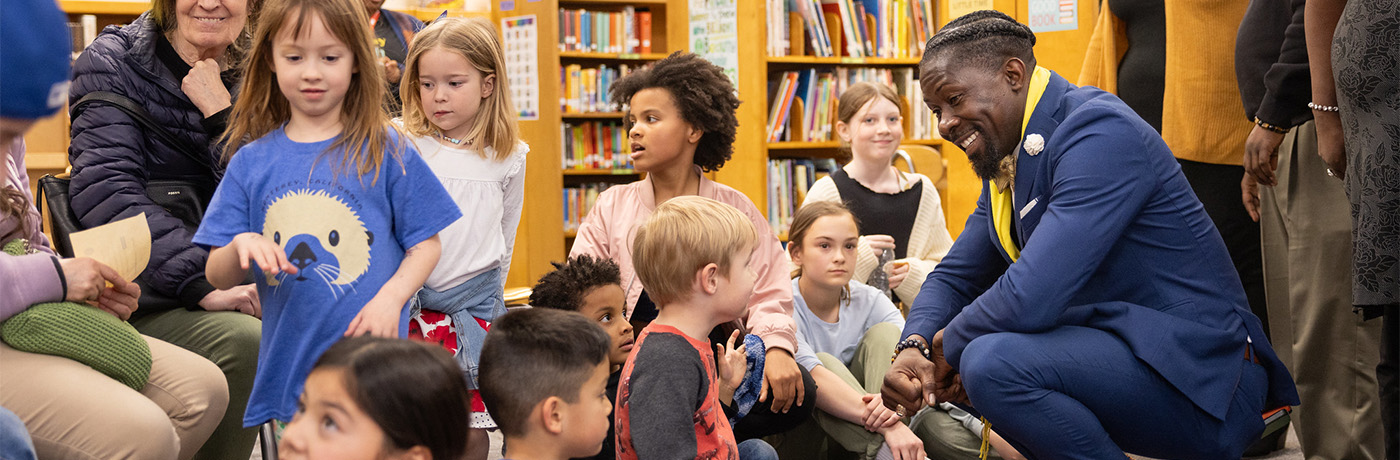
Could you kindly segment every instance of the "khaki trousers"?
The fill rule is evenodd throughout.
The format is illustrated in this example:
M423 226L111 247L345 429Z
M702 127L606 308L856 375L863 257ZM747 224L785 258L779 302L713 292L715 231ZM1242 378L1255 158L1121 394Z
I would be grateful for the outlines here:
M18 351L0 341L0 404L18 415L31 435L38 457L44 459L129 459L144 460L187 459L192 457L213 431L225 412L228 392L224 377L217 366L196 354L159 340L143 336L151 348L153 361L150 379L140 393L82 364L67 358Z
M1352 310L1351 287L1351 217L1342 182L1326 174L1326 165L1317 154L1316 130L1311 121L1290 130L1279 149L1278 185L1261 188L1261 236L1270 331L1277 354L1292 372L1302 404L1293 412L1294 428L1306 459L1383 459L1377 382L1374 373L1378 360L1380 321L1363 322Z

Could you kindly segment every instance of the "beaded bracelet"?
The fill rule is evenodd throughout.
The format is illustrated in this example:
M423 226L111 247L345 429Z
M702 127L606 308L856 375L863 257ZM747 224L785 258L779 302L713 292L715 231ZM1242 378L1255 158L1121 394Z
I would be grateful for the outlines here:
M1256 117L1254 121L1256 125L1262 128L1275 133L1282 134L1286 134L1288 130L1284 128L1265 122Z
M1311 102L1309 102L1307 107L1313 110L1325 112L1339 112L1339 106L1332 106L1322 105Z
M890 360L893 362L902 351L909 348L916 348L926 359L931 360L931 352L927 345L921 341L913 338L906 338L906 339L898 343Z

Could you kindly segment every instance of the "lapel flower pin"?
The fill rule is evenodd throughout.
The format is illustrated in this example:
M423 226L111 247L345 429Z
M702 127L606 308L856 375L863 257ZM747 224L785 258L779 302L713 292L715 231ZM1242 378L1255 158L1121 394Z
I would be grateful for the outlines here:
M1029 156L1036 156L1043 150L1045 145L1044 138L1039 134L1034 133L1027 136L1023 144L1023 147Z

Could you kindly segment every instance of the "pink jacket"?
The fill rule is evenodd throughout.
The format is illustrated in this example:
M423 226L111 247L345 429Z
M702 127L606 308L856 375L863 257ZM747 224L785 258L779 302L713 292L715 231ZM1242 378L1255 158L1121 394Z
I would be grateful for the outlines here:
M796 343L791 283L788 271L789 258L765 219L747 197L733 188L715 182L701 175L698 195L732 205L750 218L759 237L759 243L752 263L758 276L750 302L745 323L750 332L762 338L766 347L783 349L795 355ZM621 269L622 284L627 296L626 305L629 317L643 289L633 268L631 250L636 228L653 212L656 206L652 183L649 177L634 183L612 187L601 194L581 225L569 255L589 254L613 259Z
M41 217L33 205L33 197L29 192L29 183L24 161L25 146L22 139L17 139L13 144L0 147L9 151L3 157L3 168L0 173L3 178L0 187L12 187L23 192L30 200L25 222L10 216L0 215L0 246L16 238L26 238L39 253L25 256L13 256L0 254L0 299L0 322L36 303L63 300L64 287L58 263L48 239L40 230Z

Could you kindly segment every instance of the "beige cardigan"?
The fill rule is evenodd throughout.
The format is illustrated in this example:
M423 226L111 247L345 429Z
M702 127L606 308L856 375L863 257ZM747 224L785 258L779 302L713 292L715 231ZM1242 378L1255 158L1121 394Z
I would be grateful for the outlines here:
M927 277L946 254L953 244L941 206L941 200L934 185L925 175L908 173L923 184L919 208L915 218L906 253L907 257L895 262L907 262L910 269L906 279L894 290L906 305L912 304ZM859 245L853 279L863 283L876 266L878 259L863 236ZM816 182L809 191L803 204L810 202L826 201L841 202L839 192L830 177L824 177ZM915 182L909 181L910 187Z

